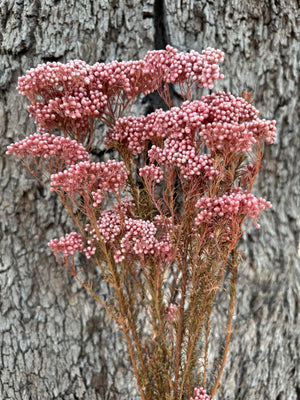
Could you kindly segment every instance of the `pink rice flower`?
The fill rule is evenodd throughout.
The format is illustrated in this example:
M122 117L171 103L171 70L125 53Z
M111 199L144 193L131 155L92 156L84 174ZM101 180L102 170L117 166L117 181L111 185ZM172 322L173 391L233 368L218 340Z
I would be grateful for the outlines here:
M157 167L153 165L148 166L148 165L144 167L139 169L140 176L154 182L159 183L163 180L163 172L160 167Z
M51 176L51 191L60 190L65 192L72 198L79 194L86 194L91 192L95 192L94 197L94 204L99 202L100 198L99 197L98 189L105 191L116 193L123 187L127 179L128 173L123 162L118 162L114 160L110 160L107 162L93 163L87 162L83 162L73 165L68 169L62 172L60 172Z
M35 158L39 157L44 159L51 158L57 160L57 163L63 167L66 165L72 165L78 162L89 161L89 155L83 145L75 140L55 135L50 135L49 133L43 134L36 133L19 142L12 144L7 147L7 154L13 154L21 159L25 159L29 156Z
M195 220L196 226L203 222L210 224L214 224L218 219L227 220L233 220L239 217L257 219L259 213L267 207L271 209L271 203L260 197L256 198L252 193L244 192L239 188L233 188L231 192L220 197L216 197L212 198L208 197L202 197L197 201L196 206L200 211Z
M48 245L56 256L60 253L62 253L65 257L69 255L74 255L75 251L78 251L79 253L83 252L84 248L83 239L81 235L75 232L70 232L72 233L67 234L59 239L52 239L48 244Z
M194 396L189 399L191 400L215 400L211 398L202 387L199 388L194 388Z

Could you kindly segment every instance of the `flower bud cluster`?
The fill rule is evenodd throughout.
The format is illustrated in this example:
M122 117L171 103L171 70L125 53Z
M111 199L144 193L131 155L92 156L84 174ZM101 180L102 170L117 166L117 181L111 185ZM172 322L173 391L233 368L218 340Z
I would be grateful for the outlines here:
M19 158L23 158L27 156L48 158L51 157L55 157L60 161L68 165L72 165L78 162L89 161L89 155L83 145L75 140L71 140L68 138L47 134L49 133L43 134L36 133L21 141L10 145L7 149L7 154L13 154Z
M93 207L96 207L101 204L103 199L104 199L103 192L102 188L100 188L93 192L91 192L92 197L94 201L93 203Z
M114 160L110 160L107 162L93 163L87 162L83 162L73 165L68 169L51 176L51 191L60 190L66 192L72 199L75 195L93 192L94 204L99 203L99 194L98 189L105 191L116 193L123 187L127 179L128 173L123 162L118 162Z
M164 162L158 160L158 153L161 159L169 159L169 164L173 164L179 167L184 165L187 161L197 168L199 160L197 155L201 146L205 145L213 151L234 152L251 152L251 146L261 140L272 144L275 139L275 121L258 120L257 116L258 111L243 98L236 98L230 94L221 92L202 97L200 101L184 102L180 108L174 107L165 112L160 109L146 116L121 118L116 123L113 129L108 130L105 144L112 147L115 141L122 143L135 154L143 152L149 140L154 143L160 139L168 138L164 142L164 149L160 146L153 146L149 152L149 156L159 162ZM188 166L183 174L187 176L202 173L190 170Z
M176 321L178 314L178 306L175 304L170 304L170 305L167 310L167 320L171 323L175 321Z
M120 211L119 213L115 207L114 209L110 210L106 210L102 212L100 217L97 222L97 226L104 242L107 243L113 244L118 236L120 235L122 227L122 217Z
M218 62L223 62L224 55L221 51L210 48L205 50L200 54L194 51L187 53L180 52L168 45L165 50L161 50L148 52L145 58L145 61L150 73L155 77L160 73L162 80L168 83L177 84L185 82L190 79L198 83L198 86L202 88L207 87L211 89L213 88L213 83L218 79L222 79L223 75L219 73Z
M181 53L167 45L166 50L148 52L144 60L123 62L114 61L108 64L98 63L92 66L77 60L64 64L54 62L43 64L27 72L25 76L19 78L18 89L21 94L27 96L32 104L29 108L30 114L34 117L41 130L51 130L55 127L64 128L70 127L74 131L88 131L93 117L99 118L105 111L109 101L123 92L129 99L133 99L140 93L148 94L160 88L163 82L176 84L191 80L197 82L199 87L212 87L215 80L223 77L219 72L218 62L223 61L223 54L220 50L208 49L199 54L193 51L189 53Z
M145 116L136 117L132 116L118 119L113 129L107 131L105 143L108 147L112 145L114 141L122 143L131 150L133 154L138 154L144 151L146 142L150 140L153 141L158 138L171 138L175 140L181 140L187 137L192 140L196 131L200 128L209 114L209 110L206 104L200 101L187 102L183 103L181 108L175 107L165 112L161 109L156 110L156 111Z
M229 93L221 92L217 92L201 97L201 101L205 103L209 108L209 119L215 120L215 121L236 123L238 124L244 122L253 120L257 116L259 112L248 102L243 98L234 96Z
M122 221L132 215L131 211L134 207L134 203L132 199L122 199L122 201L114 206L112 209L102 211L100 217L97 222L97 228L104 242L113 245L117 238L119 239L122 229ZM85 229L88 233L90 237L87 242L89 246L84 250L88 259L96 252L96 245L99 240L96 230L92 228L90 224L87 224ZM116 249L115 253L119 251Z
M168 232L171 232L171 221L167 218L165 222L158 215L153 222L149 221L145 221L135 217L133 213L134 207L134 201L130 199L124 200L119 204L115 205L112 209L103 211L100 216L97 222L97 228L103 241L110 244L113 248L114 256L116 262L122 261L126 257L137 257L144 258L145 255L151 255L156 257L161 260L165 258L172 259L173 255L173 250ZM85 251L87 256L90 256L96 252L96 243L99 239L95 230L90 225L86 225L86 230L90 236L88 243L89 247Z
M117 121L115 127L107 132L106 140L105 144L108 146L113 145L114 141L121 142L135 154L141 153L145 148L146 142L150 140L154 142L159 139L166 138L164 141L164 147L153 145L148 153L151 161L156 161L162 165L169 165L179 167L184 178L188 179L193 176L204 176L210 179L218 173L212 166L213 161L210 155L198 155L195 145L195 133L205 121L208 118L209 112L207 105L200 101L184 102L181 108L175 107L166 112L160 109L146 116L122 118Z
M145 142L151 135L151 124L148 123L149 116L141 116L137 117L133 116L130 116L125 118L119 118L116 122L113 129L109 129L106 134L106 138L104 144L108 147L113 146L113 142L117 142L122 143L126 147L132 151L132 153L136 155L143 152L145 148Z
M213 400L206 392L202 387L198 388L195 388L194 391L194 396L189 399L191 400Z
M251 152L251 146L261 140L271 143L275 140L275 121L258 120L257 116L258 111L243 98L237 98L227 93L218 93L202 97L201 101L185 102L181 108L175 107L166 112L160 109L146 116L122 118L117 121L114 128L108 131L105 144L110 147L116 141L122 143L135 154L143 152L148 142L156 143L164 139L163 144L153 145L148 152L151 162L155 161L161 165L175 166L179 168L182 175L186 180L194 176L200 176L211 179L219 173L213 167L213 160L210 155L199 155L199 150L205 145L213 151L234 152Z
M52 239L48 244L48 245L56 256L60 253L63 253L65 257L69 255L69 254L74 255L75 251L78 251L79 253L83 252L84 248L84 246L83 239L81 235L75 232L72 232L60 238L60 240L56 239Z
M271 203L262 198L256 198L252 193L244 192L239 188L234 188L230 194L226 194L221 197L213 197L215 198L203 197L196 202L196 207L201 210L195 220L196 226L203 222L211 224L215 222L217 218L222 218L222 220L232 220L239 216L244 217L257 218L260 212L265 209L265 207L271 208Z
M233 96L227 93L221 92L205 96L200 99L208 106L209 112L208 117L200 127L199 134L204 140L206 146L213 151L240 152L250 152L252 144L256 143L260 140L270 143L275 142L275 121L259 120L257 117L258 111L249 103L245 99Z
M97 228L100 233L102 238L105 243L113 243L116 238L120 235L121 231L121 215L114 210L105 210L102 214L100 219L97 222ZM85 250L86 257L89 259L96 251L97 247L97 243L99 240L96 230L91 227L88 223L85 228L85 229L91 237L87 241L88 246Z
M49 62L45 64L40 64L35 68L30 69L25 76L20 77L18 81L18 85L17 89L19 93L28 97L31 102L37 101L39 96L46 97L50 95L49 88L57 91L66 92L79 84L77 83L79 82L83 83L87 76L89 66L84 61L78 60L73 60L66 64L62 64L58 62Z
M121 250L123 254L128 254L145 255L150 254L154 255L156 246L157 240L155 239L156 229L155 225L150 221L146 221L139 219L128 218L125 222L126 232L124 236L121 241Z
M149 165L151 166L146 166L142 168L139 169L139 172L140 176L151 181L155 181L157 183L161 182L163 179L163 172L160 168L153 165Z
M147 254L157 258L158 260L162 260L166 258L172 259L173 255L173 250L170 239L166 232L163 239L158 240L157 238L158 232L154 222L146 221L139 219L129 218L124 220L125 229L125 233L120 243L121 252L123 256L128 255L133 257L137 255L143 259Z
M90 67L89 74L90 77L94 77L98 84L98 86L106 95L108 99L109 99L122 92L126 93L126 96L131 99L136 97L139 93L152 91L156 90L156 87L152 87L153 84L148 76L145 73L144 69L145 63L142 59L138 61L134 61L122 62L114 61L108 64L97 63ZM149 87L148 88L150 82L152 83Z
M179 168L182 175L187 180L194 176L200 176L211 179L219 173L213 167L213 160L210 155L196 155L195 147L189 139L177 140L168 138L164 142L164 148L162 149L157 146L152 146L148 153L151 162L156 161L162 165L175 166Z
M61 101L58 97L48 102L47 100L40 103L35 103L27 107L31 117L35 117L35 122L38 126L38 131L42 133L48 131L52 131L57 128L66 132L71 132L83 143L87 136L88 131L92 129L93 119L88 115L81 114L79 118L80 113L79 111L75 113L67 115L61 109Z
M32 117L34 116L41 131L47 130L51 130L55 127L63 128L68 126L74 131L87 130L90 126L90 116L97 117L104 112L107 104L107 96L98 86L97 81L95 84L89 75L90 66L82 61L75 60L66 64L56 63L57 62L42 64L26 73L27 74L19 79L17 88L22 95L26 95L32 103L28 108Z

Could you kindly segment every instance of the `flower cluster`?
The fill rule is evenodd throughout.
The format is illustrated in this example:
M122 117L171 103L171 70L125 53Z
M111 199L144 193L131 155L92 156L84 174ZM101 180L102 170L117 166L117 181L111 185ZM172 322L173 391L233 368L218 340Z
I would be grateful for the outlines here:
M110 146L116 141L122 143L127 147L135 154L141 153L145 148L147 141L151 140L154 143L162 139L166 138L163 143L163 147L154 145L151 148L148 153L151 161L156 161L162 165L171 165L179 168L184 178L188 179L193 176L204 176L210 179L218 173L213 167L213 161L210 155L198 155L201 147L201 143L195 143L195 134L203 124L208 117L209 111L207 105L200 101L184 102L181 108L173 107L169 111L165 112L160 109L146 116L122 118L117 121L114 128L109 130L106 137L106 145Z
M177 140L168 138L164 142L164 148L162 149L157 146L152 146L148 153L151 161L156 161L162 165L174 166L179 168L182 175L185 179L189 179L194 176L199 176L201 175L206 178L211 179L218 174L218 171L213 168L213 158L209 155L196 155L195 147L192 144L190 140Z
M213 167L213 158L209 155L199 155L204 145L213 151L221 151L225 153L250 152L253 144L261 140L271 143L275 140L275 121L258 120L257 116L258 111L243 98L236 98L230 94L218 93L205 96L200 101L184 102L181 108L175 107L165 112L160 109L146 116L121 118L117 120L113 129L108 130L105 143L108 146L114 146L115 142L121 143L134 154L142 153L148 145L149 141L153 144L148 152L151 162L155 161L162 165L174 166L179 168L182 175L186 180L194 176L200 176L211 179L219 173Z
M225 152L250 152L252 144L257 143L260 139L272 144L275 139L275 121L259 120L257 117L258 111L249 103L243 98L235 97L228 93L219 92L211 95L204 96L200 99L208 106L209 113L208 118L200 125L199 135L203 138L205 145L213 151L217 150Z
M242 192L240 188L233 188L230 194L226 194L221 197L212 198L206 197L199 198L195 206L201 210L198 214L195 220L196 226L203 222L210 224L215 223L217 218L222 218L222 220L232 220L238 217L248 217L256 219L261 211L265 209L265 207L271 208L271 203L262 198L256 198L252 193Z
M142 168L139 169L139 173L141 177L148 179L157 183L161 182L163 179L163 172L160 168L153 165L149 165L151 166L146 166Z
M113 129L107 131L105 143L108 147L112 146L115 141L122 143L134 153L132 154L138 154L144 151L146 142L150 140L154 143L157 138L170 138L176 140L181 140L187 138L193 139L195 133L202 125L204 121L208 118L209 112L208 106L201 101L195 101L191 102L184 102L181 107L173 107L168 111L164 112L163 110L159 109L152 113L145 116L121 118L117 120Z
M98 231L101 236L102 240L106 243L113 245L116 240L120 236L122 228L122 219L132 216L131 210L134 209L134 203L132 199L128 199L124 198L121 202L117 204L111 209L102 211L100 217L97 222L97 228L98 232L88 224L86 225L85 229L90 237L87 242L88 246L85 251L87 258L90 258L96 251L96 245L99 240ZM117 262L117 256L120 252L115 248L115 258Z
M60 238L60 240L56 239L52 239L48 244L48 245L56 256L60 253L63 253L64 257L68 256L69 254L74 255L75 251L78 251L79 253L83 252L84 248L84 244L83 241L82 236L75 232L72 232Z
M194 396L189 399L191 400L213 400L206 392L202 387L198 388L195 388L194 391Z
M113 244L118 236L120 235L122 227L122 214L124 219L128 216L128 212L120 211L119 208L114 207L114 208L110 210L106 210L102 212L100 217L97 222L98 229L104 242L107 243Z
M97 229L103 241L110 244L113 248L114 256L116 262L122 261L126 257L133 258L137 256L143 259L145 255L150 255L159 259L167 258L172 260L173 254L173 250L169 233L171 223L168 218L165 224L159 215L152 221L145 221L134 216L133 212L135 203L131 200L123 200L120 204L116 204L112 209L103 211L100 216L97 222ZM86 229L90 236L86 253L89 257L96 252L96 244L99 239L96 230L87 224Z
M74 198L78 194L86 194L91 192L95 192L94 197L94 204L98 205L99 199L98 189L105 191L117 193L124 185L127 179L128 173L123 162L118 162L114 160L110 160L107 162L93 163L87 162L83 162L73 165L67 170L58 173L51 176L51 190L56 191L61 190L67 193L70 198Z
M129 218L125 220L125 232L120 244L122 254L133 255L140 255L141 259L146 255L151 255L161 261L165 258L172 261L174 255L170 237L167 231L167 226L163 226L161 219L156 219L152 222L133 218Z
M26 75L19 78L17 90L23 95L28 97L31 102L39 101L39 96L46 98L50 96L49 89L52 89L55 93L62 92L67 92L78 85L79 82L82 83L86 81L89 66L84 62L80 60L73 60L66 64L62 64L58 62L49 62L45 64L40 64L36 67L27 71Z
M145 255L150 254L154 255L157 242L155 238L156 230L155 226L152 222L139 219L128 218L125 222L126 232L124 236L121 241L121 249L122 253L128 254L130 253L138 255Z
M74 132L86 132L90 129L92 121L91 117L97 117L103 113L107 104L107 96L101 89L98 83L91 79L89 71L90 66L82 61L75 60L66 64L56 63L48 63L39 65L38 67L27 72L27 74L19 79L17 88L22 95L26 95L32 103L28 108L31 116L34 117L41 131L47 130L51 130L56 127L64 130L68 129Z
M26 156L47 158L51 157L56 158L59 163L63 165L72 165L78 162L89 161L89 155L83 145L75 140L71 140L68 138L62 137L55 135L35 133L21 141L10 145L7 149L7 154L13 154L21 159L28 157Z
M178 314L178 307L177 305L172 303L167 309L167 320L171 323L175 321L176 321Z
M161 50L148 52L145 58L146 65L153 77L160 76L160 79L168 83L177 84L185 82L190 79L198 83L198 86L202 88L207 87L211 89L213 88L213 83L218 79L222 79L223 75L219 73L218 61L219 62L223 61L224 55L221 51L210 48L205 50L200 54L194 51L187 53L180 52L168 45L165 50Z
M148 52L144 60L123 62L114 61L108 64L100 63L90 66L83 62L77 60L64 64L54 62L43 64L27 72L25 76L19 78L18 89L21 94L27 96L32 103L29 107L30 114L35 118L40 130L51 130L56 127L77 132L84 136L91 127L94 118L99 118L106 110L108 102L123 92L129 99L133 99L140 93L147 94L159 89L163 82L172 83L180 83L191 79L197 83L199 87L212 87L215 80L223 77L219 72L218 62L223 61L223 54L220 50L208 49L203 51L201 55L193 51L189 53L181 53L167 45L166 50Z
M184 102L180 108L174 107L165 112L160 109L146 116L121 118L116 123L113 129L108 130L105 143L108 146L113 146L115 141L121 143L135 154L143 152L148 141L155 143L162 139L167 138L164 142L164 150L154 145L149 153L154 152L182 154L185 161L190 160L194 166L198 163L197 155L204 144L213 151L234 152L250 152L252 145L260 140L270 143L275 141L275 121L258 120L257 116L258 111L243 98L236 98L230 94L221 92L201 97L201 101ZM183 164L179 155L175 165L179 166Z
M159 240L156 238L157 230L155 223L148 221L144 221L140 219L126 218L124 222L124 234L121 240L120 245L118 261L120 261L126 257L124 256L138 256L143 259L145 255L150 255L161 260L165 258L171 259L173 256L173 251L171 243L167 233L166 232L164 240Z

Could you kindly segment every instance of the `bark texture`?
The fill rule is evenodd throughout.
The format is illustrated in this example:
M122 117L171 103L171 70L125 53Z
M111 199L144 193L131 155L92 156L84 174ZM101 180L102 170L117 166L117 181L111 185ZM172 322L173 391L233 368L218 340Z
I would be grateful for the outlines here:
M273 202L273 209L265 214L259 231L249 231L243 241L244 261L240 268L236 310L230 354L217 400L300 400L300 324L299 205L299 166L300 160L299 111L299 10L296 0L267 1L207 0L111 0L60 0L0 0L0 39L1 43L0 76L1 203L0 296L0 398L7 400L48 399L131 400L139 398L129 365L125 344L105 314L85 292L58 267L47 245L48 241L67 232L70 225L56 197L43 189L14 158L5 156L5 146L34 132L34 126L28 117L25 100L16 93L17 78L39 63L50 61L66 62L78 58L88 62L135 59L143 58L147 50L162 48L168 43L181 50L201 50L209 46L222 49L226 55L222 68L225 78L216 88L239 96L245 90L254 92L255 105L261 112L261 118L277 119L278 142L267 148L256 192ZM211 346L211 354L215 354L220 333L218 327L223 321L224 308L220 297L215 323L215 339ZM139 109L141 113L156 100L150 97Z

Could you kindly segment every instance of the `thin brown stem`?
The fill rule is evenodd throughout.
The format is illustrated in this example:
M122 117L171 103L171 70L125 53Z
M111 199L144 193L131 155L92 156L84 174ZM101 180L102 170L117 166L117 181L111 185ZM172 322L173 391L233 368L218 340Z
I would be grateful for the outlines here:
M211 397L214 397L220 381L222 373L223 372L228 353L229 349L229 345L232 331L232 322L234 310L235 299L236 293L237 275L238 269L237 250L235 249L232 254L233 259L232 262L232 275L230 291L229 313L228 317L228 321L226 329L226 334L224 352L221 365L216 379L215 383L211 392Z
M205 345L204 362L203 381L202 386L205 387L206 383L206 377L208 365L208 354L209 342L210 326L210 322L211 308L210 308L207 313L207 318L205 330Z
M182 268L181 294L181 298L179 310L179 315L178 330L176 340L176 345L175 349L176 357L175 355L174 386L174 399L177 398L179 382L180 365L181 361L181 355L183 335L185 327L184 318L184 309L186 296L187 282L187 266L186 257L184 257Z
M190 371L190 367L189 367L191 360L195 347L200 329L201 329L203 319L205 314L202 314L198 319L197 325L192 339L190 343L189 342L189 347L186 364L185 363L184 373L182 378L180 391L179 400L181 400L184 393L184 387L185 381L187 376ZM204 307L205 309L205 305L204 303Z

